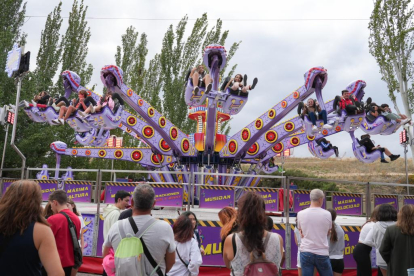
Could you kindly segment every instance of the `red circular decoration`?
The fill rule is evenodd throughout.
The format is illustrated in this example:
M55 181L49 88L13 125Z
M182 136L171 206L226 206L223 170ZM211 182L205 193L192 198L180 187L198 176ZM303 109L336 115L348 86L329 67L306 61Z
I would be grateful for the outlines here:
M323 135L327 135L328 134L328 130L324 129L322 132Z
M299 98L299 94L298 91L294 91L296 92L293 92L293 96L295 99Z
M78 153L76 149L73 149L72 151L72 155L77 155L77 153Z
M149 126L145 126L142 131L142 133L145 138L149 138L153 137L154 133L154 132L153 128Z
M91 156L91 151L90 150L86 150L85 153L85 155L89 156L90 154Z
M291 140L292 145L297 145L299 143L299 139L297 137L293 137Z
M291 131L294 129L294 124L291 122L287 122L284 127L286 131L290 132Z
M242 130L241 136L243 141L245 141L249 140L250 136L250 132L249 129L246 128Z
M140 161L143 157L142 152L138 150L133 151L131 154L131 158L134 159L132 160L137 162Z
M114 153L115 158L119 159L123 157L123 151L121 150L116 150Z
M98 156L103 158L104 157L106 156L106 151L105 150L101 150L98 152Z
M229 142L228 148L230 153L233 154L237 151L237 145L236 141L233 140Z
M144 101L141 99L138 100L138 105L141 106L144 104Z
M284 146L283 145L281 142L277 143L272 149L274 151L278 153L282 151L283 151Z
M315 138L315 136L309 136L308 134L307 138L308 140L313 141Z
M166 121L165 117L160 117L159 121L159 125L162 127L165 127L166 123Z
M130 128L126 128L126 132L129 133L131 132L131 129Z
M183 142L183 149L184 151L188 151L190 146L190 144L188 140L186 138Z
M170 136L173 140L177 139L178 135L178 131L176 127L172 127L170 130Z
M128 117L128 124L131 125L135 125L136 123L136 118L132 116Z
M282 101L281 106L283 107L281 108L286 108L287 104L287 102L286 101Z
M127 95L130 97L131 97L133 93L132 89L128 89L127 91Z
M161 139L160 144L160 148L164 151L168 151L170 150L170 146L168 145L164 139Z
M339 125L335 127L335 129L337 132L341 131L341 125L340 127Z
M254 143L250 148L249 147L248 154L252 155L256 154L259 150L259 148L258 143Z
M276 141L278 136L277 137L277 133L275 131L272 130L268 131L265 135L265 139L268 143L272 143Z
M163 155L159 154L152 154L151 159L151 160L154 164L158 164L162 163L164 158L163 159Z
M256 119L255 126L258 130L259 129L262 127L262 122L259 118L257 121Z

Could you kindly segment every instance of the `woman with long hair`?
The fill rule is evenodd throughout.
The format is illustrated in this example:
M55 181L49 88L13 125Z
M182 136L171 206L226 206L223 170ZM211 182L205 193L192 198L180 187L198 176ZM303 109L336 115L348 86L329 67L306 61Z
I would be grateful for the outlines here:
M169 272L168 271L168 276L195 276L199 274L199 268L202 263L202 257L198 245L197 241L193 238L194 233L193 224L191 220L188 216L184 215L180 215L173 225L173 229L176 246L175 262L173 266Z
M379 252L387 264L387 276L393 276L406 275L409 268L414 268L414 205L409 204L403 206L398 214L397 225L389 226L385 232L384 236Z
M43 215L45 218L46 219L47 219L54 214L51 208L51 204L49 201L44 208L43 211Z
M387 264L379 252L380 247L386 230L389 226L395 225L397 218L397 211L392 205L388 204L382 204L379 208L376 218L377 221L372 228L372 229L368 234L366 238L366 243L371 246L376 248L376 263L383 276L387 275Z
M331 209L326 209L331 213L332 221L332 226L330 234L328 241L329 241L329 254L331 265L333 272L333 276L341 276L344 270L344 265L343 252L345 248L344 232L340 225L335 222L337 215L336 210L329 208Z
M327 115L326 110L322 110L317 100L310 98L309 98L306 103L303 107L302 112L302 116L307 115L309 116L309 119L312 123L312 131L316 131L319 129L316 125L316 121L318 118L323 120L324 123L323 128L326 129L331 129L332 127L333 126L327 124Z
M190 211L186 211L181 214L187 217L191 220L193 228L194 237L196 240L200 249L201 254L203 254L204 256L205 253L203 248L201 248L201 240L198 228L198 224L199 224L196 216L195 213L194 213Z
M220 232L221 244L221 248L223 253L225 238L226 240L227 236L236 232L237 232L237 225L236 221L237 217L237 212L235 208L231 207L224 207L218 214L221 224L223 225Z
M64 272L62 268L53 234L46 220L42 214L42 193L39 185L33 181L20 180L11 184L0 200L0 263L1 275L8 276L25 275L41 276L42 263L49 276L63 276ZM26 200L23 204L21 200Z
M357 268L357 276L363 276L372 275L371 257L371 253L372 247L367 244L365 240L368 234L372 229L376 221L376 217L380 206L379 205L374 208L371 214L370 219L361 227L361 231L359 237L358 243L355 247L353 251L353 257L356 262Z
M267 264L266 267L272 270L272 273L277 273L281 263L283 251L283 241L281 236L275 233L272 233L265 230L266 224L265 204L263 198L258 194L251 192L246 192L238 201L238 205L237 222L240 232L229 235L225 240L223 256L224 261L227 267L231 269L234 276L240 276L244 274L245 267L251 262L251 258L266 260L274 264ZM235 245L235 253L232 246Z

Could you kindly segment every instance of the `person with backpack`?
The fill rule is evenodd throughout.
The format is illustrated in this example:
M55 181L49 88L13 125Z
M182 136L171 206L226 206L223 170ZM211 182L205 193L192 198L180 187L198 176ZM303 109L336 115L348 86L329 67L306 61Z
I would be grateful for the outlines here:
M267 218L265 212L265 204L263 198L258 194L251 192L246 192L238 201L237 223L239 232L229 235L226 239L224 245L223 258L227 268L232 269L231 276L243 276L266 275L278 276L282 258L283 250L283 241L280 235L266 231ZM263 271L259 275L258 271Z
M199 249L197 240L194 237L193 230L193 226L192 222L190 218L184 214L181 214L178 218L173 225L173 229L176 247L175 263L171 269L168 273L168 276L197 276L199 273L199 268L202 263L202 258L201 253Z
M115 264L115 272L117 276L121 276L138 275L143 276L148 275L161 276L170 271L175 261L175 249L176 249L173 231L168 223L164 221L156 219L151 216L151 211L155 204L155 193L153 188L147 184L140 184L135 187L133 194L133 216L126 219L116 221L110 229L108 234L105 238L103 250L103 257L107 256L112 248L114 252Z
M76 269L80 267L82 258L79 243L81 224L77 215L69 210L67 205L68 201L67 193L63 190L56 190L50 194L48 200L54 215L50 216L47 220L51 228L55 238L58 251L62 266L66 276L70 276L72 272L72 268ZM80 261L79 258L79 253L80 255Z

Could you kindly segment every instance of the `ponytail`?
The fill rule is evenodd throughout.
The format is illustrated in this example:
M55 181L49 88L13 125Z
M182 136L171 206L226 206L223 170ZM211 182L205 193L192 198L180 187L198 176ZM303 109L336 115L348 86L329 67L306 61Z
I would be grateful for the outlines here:
M335 210L330 208L326 210L329 211L331 213L332 223L331 231L330 236L330 241L333 242L337 242L338 240L338 236L335 227L336 226L335 222L337 215Z

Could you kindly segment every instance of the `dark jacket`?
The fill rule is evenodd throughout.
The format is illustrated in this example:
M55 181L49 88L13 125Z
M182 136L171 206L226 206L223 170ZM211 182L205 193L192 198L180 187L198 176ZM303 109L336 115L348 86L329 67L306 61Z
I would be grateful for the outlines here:
M387 276L396 276L407 275L407 269L414 268L414 235L405 235L401 233L401 230L398 226L394 225L388 227L385 232L381 246L379 252L387 264Z

